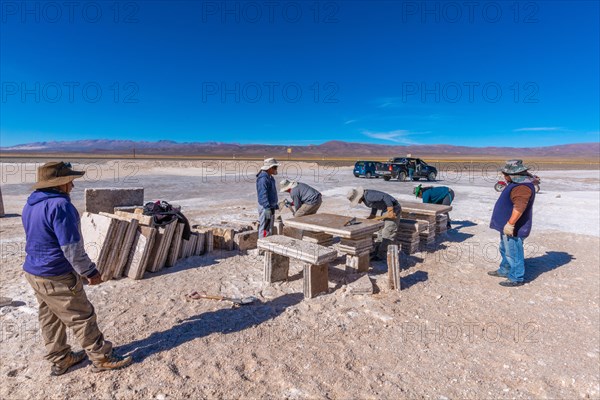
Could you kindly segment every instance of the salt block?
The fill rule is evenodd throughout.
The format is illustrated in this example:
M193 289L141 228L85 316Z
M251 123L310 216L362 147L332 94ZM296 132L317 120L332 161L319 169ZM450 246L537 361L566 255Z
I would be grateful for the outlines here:
M85 191L85 211L95 213L103 212L112 213L114 212L115 207L132 206L143 204L144 200L144 188L87 188Z
M346 278L348 283L347 288L348 293L358 295L373 294L373 284L367 273L359 274L348 275Z
M241 251L244 251L256 248L257 246L258 234L258 230L252 230L244 232L237 233L234 237L234 249Z

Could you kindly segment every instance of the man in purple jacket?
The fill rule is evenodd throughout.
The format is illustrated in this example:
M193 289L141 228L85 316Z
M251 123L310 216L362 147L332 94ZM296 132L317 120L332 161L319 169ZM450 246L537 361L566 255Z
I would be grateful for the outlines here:
M33 289L39 304L39 322L47 352L46 359L52 363L51 375L62 375L72 366L82 361L86 352L93 365L93 371L117 369L131 364L133 358L116 356L112 352L112 344L105 340L96 322L97 317L93 306L88 299L84 290L81 276L85 277L90 285L100 284L102 280L95 266L86 253L81 235L79 214L71 202L69 195L74 186L73 180L84 175L84 172L72 170L70 163L58 162L49 162L38 168L38 179L34 187L35 191L30 195L23 210L22 219L26 235L26 258L23 267L26 279ZM71 329L85 351L73 352L67 342L66 326Z
M499 249L501 257L501 262L498 270L487 272L492 276L508 278L499 284L503 286L512 287L524 285L524 276L525 272L523 240L531 234L533 207L535 196L535 188L533 184L534 177L528 171L528 167L522 164L522 160L509 160L501 170L508 185L501 193L495 205L491 220L490 227L500 232L500 244Z

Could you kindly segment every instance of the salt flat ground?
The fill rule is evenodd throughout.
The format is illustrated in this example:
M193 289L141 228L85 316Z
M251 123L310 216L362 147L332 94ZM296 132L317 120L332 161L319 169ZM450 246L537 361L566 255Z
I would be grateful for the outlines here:
M210 255L191 258L140 281L115 280L85 289L97 309L100 326L119 352L132 354L137 363L121 371L92 374L88 363L61 377L50 377L37 324L37 302L22 275L24 236L19 215L35 178L35 164L2 163L2 191L7 217L0 219L1 248L0 295L12 297L14 305L0 309L0 397L9 399L34 398L104 399L113 398L360 398L600 398L600 175L598 170L541 171L542 189L535 199L533 234L526 241L527 284L518 288L505 288L485 273L498 267L498 233L487 228L497 193L493 190L496 174L489 170L442 171L435 185L449 185L457 193L451 216L455 227L434 250L403 258L403 291L388 291L385 262L373 262L370 274L376 294L367 296L349 295L342 263L330 267L330 293L303 301L301 269L293 263L289 282L269 286L262 282L262 257L218 251ZM87 170L86 178L78 180L71 198L82 211L84 187L145 187L146 200L163 199L180 205L192 223L218 223L231 220L251 222L256 219L255 162L213 161L115 161L95 163L88 161L74 166ZM329 167L293 162L282 165L280 177L298 178L323 192L323 212L367 216L367 208L349 209L344 193L356 185L388 192L402 201L412 201L413 183L354 178L350 167ZM208 301L184 302L181 296L194 290L233 296L257 296L260 303L232 310L226 303ZM292 215L285 210L283 220Z

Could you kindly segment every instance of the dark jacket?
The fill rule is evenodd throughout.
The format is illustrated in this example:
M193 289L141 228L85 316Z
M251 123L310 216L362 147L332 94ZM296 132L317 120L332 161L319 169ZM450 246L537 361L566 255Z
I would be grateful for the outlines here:
M269 208L274 209L278 209L278 197L275 179L265 171L260 171L257 175L256 187L257 187L258 202L260 206L266 209Z
M374 190L365 190L363 197L363 202L366 206L371 208L371 215L376 215L377 210L386 211L388 207L393 207L396 214L400 213L401 209L400 205L397 200L390 195L386 193L380 191Z
M26 257L23 269L28 273L39 276L57 276L66 274L75 270L78 274L88 277L94 276L97 272L95 264L91 261L84 249L84 243L81 235L79 214L72 204L68 195L58 191L45 189L34 191L28 198L22 214L22 220L26 236Z
M535 188L533 184L529 183L523 183L517 184L510 182L501 193L495 205L490 223L490 227L502 233L505 225L510 219L514 205L511 199L511 191L520 186L525 185L530 188L532 194L525 210L515 225L514 235L518 237L523 238L528 237L531 231L532 225L532 210L535 198Z

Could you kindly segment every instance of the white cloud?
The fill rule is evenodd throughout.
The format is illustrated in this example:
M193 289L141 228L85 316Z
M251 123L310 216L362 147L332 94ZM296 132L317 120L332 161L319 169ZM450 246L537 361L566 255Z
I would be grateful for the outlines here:
M558 127L527 127L525 128L521 128L515 129L512 131L517 132L536 132L555 131L559 131L563 129L564 128Z
M356 122L356 120L355 119L351 119L344 122L345 126L346 125Z
M407 144L417 144L407 137L413 133L406 130L395 130L393 131L385 132L381 132L363 131L364 135L374 139L384 140L396 143Z

